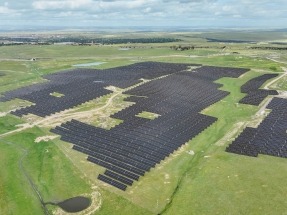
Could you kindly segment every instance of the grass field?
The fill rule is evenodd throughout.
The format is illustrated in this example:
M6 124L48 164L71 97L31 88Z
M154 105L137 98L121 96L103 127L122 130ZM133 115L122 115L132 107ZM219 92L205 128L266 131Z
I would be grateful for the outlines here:
M1 153L3 153L2 148L8 150L2 155L14 155L13 160L14 165L7 167L7 163L1 163L1 176L8 173L8 177L1 181L1 186L10 182L11 186L19 184L20 185L12 188L3 189L10 195L1 195L1 201L8 201L7 197L12 196L20 202L14 202L12 201L4 207L4 210L8 209L6 214L16 214L21 212L21 214L30 214L33 209L38 207L37 211L41 215L41 207L37 199L26 197L28 192L30 196L34 197L33 189L31 190L28 182L19 166L19 163L22 159L23 166L35 183L45 202L62 200L72 196L90 192L90 188L89 183L84 180L78 173L76 169L70 164L68 159L63 154L53 143L49 142L34 143L36 137L44 134L39 128L33 128L24 132L18 133L7 137L3 140L0 139L1 145ZM14 184L13 176L18 176L15 178L22 178L23 182ZM21 202L22 198L27 199L27 202ZM23 157L27 149L27 155ZM15 155L14 151L18 152ZM14 207L17 210L13 210ZM7 159L12 159L8 157ZM73 187L73 189L68 188Z
M252 53L239 44L234 44L228 52L217 48L207 48L184 51L176 51L169 48L170 43L165 47L161 44L156 48L137 48L126 51L120 51L118 46L85 46L81 47L73 46L18 46L0 47L0 72L6 75L0 77L0 93L28 85L45 81L41 76L63 70L73 68L74 63L107 62L93 68L103 69L115 67L143 61L153 61L183 63L194 63L207 65L251 68L249 72L237 79L229 78L222 78L216 82L223 84L222 90L231 92L226 98L203 111L204 114L216 117L219 120L149 172L124 193L97 180L96 176L105 170L86 161L86 156L71 149L71 144L63 142L57 138L52 140L35 143L35 138L47 135L52 135L47 128L37 126L9 135L0 138L0 155L1 159L0 170L0 214L43 214L40 202L20 167L22 162L23 167L35 184L44 201L57 201L79 195L85 195L89 197L94 193L99 193L97 204L90 207L98 208L93 214L104 214L108 215L119 214L258 214L286 214L287 202L286 198L287 188L286 184L287 171L286 160L267 156L261 156L253 158L226 153L225 148L247 123L254 120L254 115L260 108L236 103L245 95L240 92L240 86L249 80L262 74L273 72L281 73L283 64L266 59L267 55L276 51ZM27 121L5 113L17 107L31 104L20 100L14 100L9 102L0 103L0 135L19 128L16 126ZM120 123L106 116L128 106L128 102L122 101L126 96L119 93L108 108L103 110L89 119L91 124L108 128ZM77 111L84 111L101 108L117 91L95 101L79 106ZM286 90L286 78L282 79L270 86L277 89ZM140 117L154 118L154 114L145 112ZM47 206L51 213L58 211L55 206ZM233 136L225 139L225 135L234 132ZM236 50L241 54L231 54ZM37 61L28 61L35 57ZM183 34L183 38L190 38Z

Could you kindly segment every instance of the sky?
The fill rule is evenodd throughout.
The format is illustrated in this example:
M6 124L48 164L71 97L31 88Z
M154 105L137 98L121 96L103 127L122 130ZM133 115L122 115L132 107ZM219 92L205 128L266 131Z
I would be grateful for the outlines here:
M211 27L214 28L244 27L267 28L287 28L287 0L8 0L0 0L0 27L7 26L21 27L26 26L69 26L73 27L82 26L100 26L107 27L130 26L181 26L203 28Z

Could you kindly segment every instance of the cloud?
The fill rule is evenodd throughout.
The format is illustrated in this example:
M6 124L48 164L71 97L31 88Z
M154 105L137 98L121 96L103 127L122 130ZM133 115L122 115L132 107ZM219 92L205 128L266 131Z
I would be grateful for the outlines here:
M8 7L4 6L0 6L0 14L9 14L11 11Z
M8 3L6 2L5 1L4 6L0 6L0 15L3 15L8 16L6 15L10 16L14 16L19 15L21 14L15 10L8 8Z
M33 8L37 10L44 10L65 9L74 9L89 5L93 3L93 1L91 0L66 0L62 1L36 1L32 3Z
M250 0L11 0L0 3L0 18L1 22L10 23L16 25L31 22L41 25L79 25L83 24L98 25L164 25L209 26L219 25L221 26L233 24L236 25L260 23L262 25L273 22L277 24L285 25L286 17L287 2L284 0L270 1L272 0L260 0L260 5L258 1Z
M33 8L37 10L48 10L63 9L61 10L70 9L81 9L79 8L90 10L90 9L94 10L101 9L105 10L114 9L124 9L122 8L131 9L139 8L141 7L155 1L155 0L119 0L120 1L112 0L103 0L99 1L87 0L65 0L61 1L57 0L47 1L40 0L42 1L34 1L32 4Z

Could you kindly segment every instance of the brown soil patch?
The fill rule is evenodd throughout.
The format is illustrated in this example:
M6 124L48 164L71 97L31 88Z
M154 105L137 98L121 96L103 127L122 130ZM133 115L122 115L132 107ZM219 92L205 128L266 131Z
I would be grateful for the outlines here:
M47 141L52 140L58 137L59 136L56 135L52 136L45 136L37 137L34 142L37 143L42 142L40 141L49 142Z

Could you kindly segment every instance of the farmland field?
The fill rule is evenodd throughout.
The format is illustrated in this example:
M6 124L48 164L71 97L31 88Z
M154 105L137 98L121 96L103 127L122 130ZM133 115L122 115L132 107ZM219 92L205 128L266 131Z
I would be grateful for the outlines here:
M10 91L36 84L46 84L50 82L42 76L57 74L63 74L68 70L79 69L73 65L91 63L90 69L96 73L100 71L118 71L117 68L132 68L136 65L145 65L151 62L166 64L189 65L187 73L192 73L202 66L244 68L248 70L237 77L223 77L207 82L218 86L217 91L228 92L226 96L200 111L201 115L217 119L193 138L185 143L147 172L124 191L109 185L97 179L99 174L104 174L106 168L87 161L87 155L72 149L72 144L59 138L61 137L50 130L72 120L77 120L95 127L105 129L109 132L123 124L126 119L114 118L110 116L133 107L138 102L130 101L128 92L166 80L171 74L160 73L157 77L154 70L146 72L150 77L122 88L116 85L106 86L108 93L43 117L32 113L19 117L12 113L24 107L50 104L36 104L18 97L7 101L0 101L0 214L67 214L58 207L47 203L61 201L77 196L84 196L91 199L91 206L79 214L237 214L286 214L287 202L286 198L287 188L287 159L260 154L256 157L227 153L226 149L247 126L252 127L258 126L270 111L266 109L267 102L274 96L286 98L287 54L281 50L265 50L250 49L250 46L261 46L257 44L239 43L208 42L205 38L227 39L226 33L208 33L194 34L185 33L160 33L182 41L168 43L97 45L85 46L63 45L22 45L0 46L0 98ZM268 95L259 106L239 103L246 94L241 92L241 86L251 80L265 74L274 74L279 75L263 83L260 89L278 90L279 95ZM258 43L263 42L273 47L272 39L277 40L284 38L283 33L249 34L242 33L232 35L232 39L252 40ZM155 121L162 118L163 114L143 110L134 119ZM171 48L173 46L194 46L194 49L182 50ZM53 91L55 99L64 99L69 96ZM124 51L119 48L126 46L132 47ZM136 98L148 99L143 95ZM105 62L98 65L94 62ZM174 124L167 124L169 128ZM119 37L129 36L124 34Z

